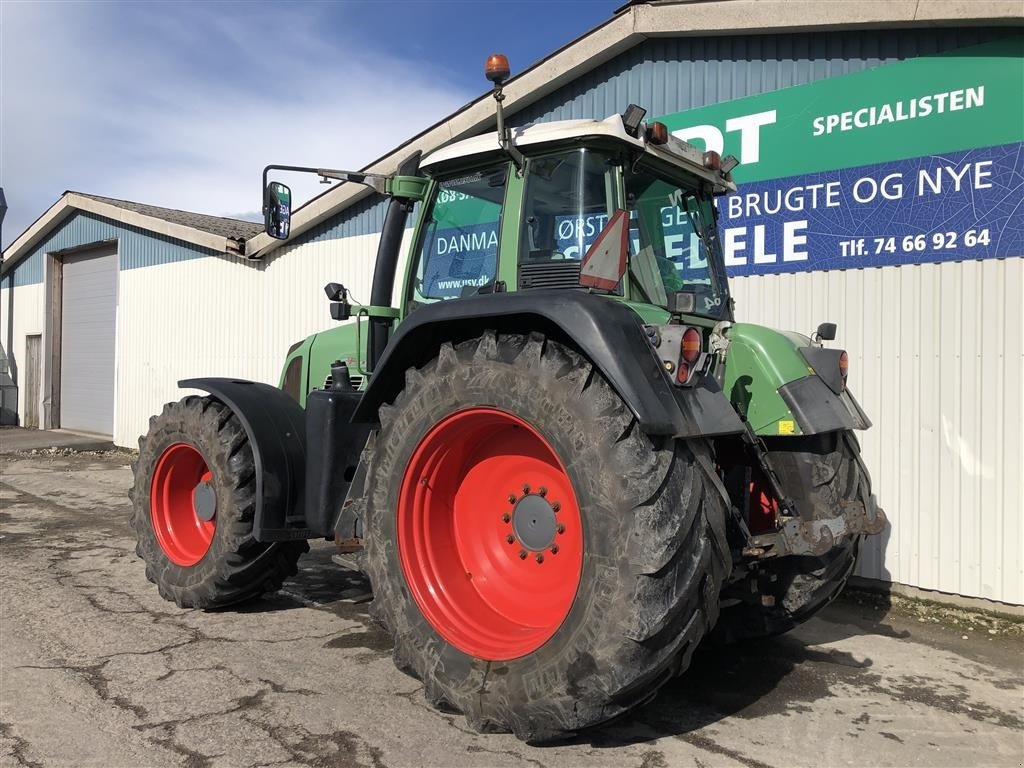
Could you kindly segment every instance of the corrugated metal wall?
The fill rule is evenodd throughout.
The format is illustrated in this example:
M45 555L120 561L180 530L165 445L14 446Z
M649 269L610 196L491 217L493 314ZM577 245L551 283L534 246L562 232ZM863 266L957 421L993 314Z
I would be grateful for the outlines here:
M121 272L119 289L117 406L114 440L119 445L134 446L147 427L149 417L167 402L183 396L174 383L185 377L214 375L237 377L278 384L285 352L292 343L333 325L322 286L332 281L343 281L355 300L368 303L378 236L373 234L285 246L265 262L244 262L228 255ZM187 292L166 290L169 285L187 286ZM404 260L399 266L400 274L404 271Z
M1024 519L1019 500L1024 497L1024 445L1021 388L1024 374L1024 258L735 278L730 281L739 320L808 333L825 320L839 324L835 346L847 349L851 357L850 387L875 424L859 436L877 496L893 524L886 533L869 541L858 570L860 575L924 588L1018 604L1024 603Z
M540 121L589 118L601 119L621 112L632 102L647 108L649 116L663 115L798 85L919 56L934 54L1007 36L1016 30L1007 28L940 28L928 29L823 32L742 36L665 38L649 39L512 116L511 122L517 126Z
M44 289L41 279L36 282L24 285L14 283L15 287L10 287L12 281L9 277L4 279L0 293L0 343L8 357L11 375L17 377L17 411L22 417L26 412L25 404L28 394L25 389L25 373L24 369L26 336L45 333L46 307ZM37 400L39 414L43 415L42 398L42 391L33 393Z

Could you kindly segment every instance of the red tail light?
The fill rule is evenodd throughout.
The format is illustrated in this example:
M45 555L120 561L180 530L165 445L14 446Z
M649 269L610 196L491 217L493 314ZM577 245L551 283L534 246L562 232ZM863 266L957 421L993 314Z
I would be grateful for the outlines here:
M705 167L711 170L720 171L722 167L722 159L719 153L713 150L704 152L703 161Z
M681 356L683 361L692 364L697 360L701 352L701 337L700 332L696 329L690 326L683 334L681 344Z
M846 352L842 350L839 360L839 367L841 376L843 383L843 388L846 385L849 367L849 360Z
M679 384L684 384L688 381L690 374L690 366L685 362L680 362L680 363L676 371L676 379Z

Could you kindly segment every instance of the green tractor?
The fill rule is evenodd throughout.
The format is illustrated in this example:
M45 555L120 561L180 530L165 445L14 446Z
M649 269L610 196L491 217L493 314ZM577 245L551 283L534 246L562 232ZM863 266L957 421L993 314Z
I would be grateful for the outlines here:
M311 168L322 177L366 184L389 198L368 305L357 304L339 283L326 286L333 319L346 322L295 344L286 356L280 386L221 378L185 380L179 385L209 393L168 404L141 441L132 497L137 549L161 595L183 607L218 608L279 588L313 538L337 541L343 562L366 573L373 588L373 615L392 633L396 665L421 680L432 705L462 711L477 730L508 730L533 743L557 739L620 715L651 699L666 681L686 670L700 641L762 637L789 630L834 598L853 570L863 536L880 532L886 520L876 504L853 431L871 425L847 387L847 353L822 346L836 328L823 323L812 337L735 322L716 226L715 197L736 190L729 174L736 161L680 142L636 106L603 121L576 120L509 130L500 108L508 61L495 55L486 68L496 96L498 131L409 158L391 177ZM288 236L291 193L264 173L266 231L279 239ZM398 306L390 306L407 218L418 212Z

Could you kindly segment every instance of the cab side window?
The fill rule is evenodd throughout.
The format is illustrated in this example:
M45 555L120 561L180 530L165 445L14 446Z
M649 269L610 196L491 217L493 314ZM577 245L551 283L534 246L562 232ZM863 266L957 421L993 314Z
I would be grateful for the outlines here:
M557 260L581 260L614 211L615 183L613 168L604 154L581 148L532 159L528 163L519 259L520 265Z

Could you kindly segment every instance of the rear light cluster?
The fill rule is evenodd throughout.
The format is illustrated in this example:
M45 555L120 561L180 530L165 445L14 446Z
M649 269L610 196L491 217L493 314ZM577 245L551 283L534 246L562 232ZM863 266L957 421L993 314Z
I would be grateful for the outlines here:
M696 328L688 327L683 333L680 345L680 358L676 373L676 381L680 384L687 384L694 370L693 366L698 362L701 354L702 339L700 333Z
M648 338L659 357L666 372L676 385L693 385L699 378L700 372L706 367L707 355L704 349L704 340L700 329L692 326L673 325L657 326L649 325L644 327Z
M849 367L849 359L846 351L842 351L839 358L839 368L842 381L842 387L845 389L847 382Z

